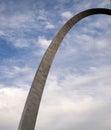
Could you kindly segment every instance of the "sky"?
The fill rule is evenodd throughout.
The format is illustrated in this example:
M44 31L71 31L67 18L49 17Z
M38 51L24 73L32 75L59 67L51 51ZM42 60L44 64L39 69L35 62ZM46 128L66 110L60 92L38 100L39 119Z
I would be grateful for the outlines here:
M35 130L83 130L111 130L111 94L111 28L111 16L101 14L87 17L76 24L65 37L57 53L52 65L45 87L40 107ZM64 24L69 19L73 16L82 11L91 8L106 8L111 9L111 4L109 0L39 0L0 0L0 130L17 130L25 102L32 82L37 69L43 56L51 41L59 30Z

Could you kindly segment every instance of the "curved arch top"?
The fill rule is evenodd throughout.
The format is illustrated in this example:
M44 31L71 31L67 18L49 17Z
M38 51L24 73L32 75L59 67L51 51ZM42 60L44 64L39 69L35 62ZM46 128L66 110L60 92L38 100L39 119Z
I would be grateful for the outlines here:
M99 8L95 8L93 9L89 9L79 13L66 22L60 30L56 35L49 46L40 64L33 81L32 84L30 91L28 95L24 109L22 115L19 126L18 130L34 130L37 116L41 99L44 87L49 71L50 68L55 55L63 39L71 28L78 22L82 19L88 16L98 14L102 14L111 15L111 10L109 9Z

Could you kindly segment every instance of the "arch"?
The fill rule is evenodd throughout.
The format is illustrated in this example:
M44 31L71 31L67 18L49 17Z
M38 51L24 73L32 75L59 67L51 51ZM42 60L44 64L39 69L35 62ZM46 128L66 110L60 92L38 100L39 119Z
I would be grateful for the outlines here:
M33 81L32 84L31 88L26 101L25 105L20 122L18 130L34 130L37 116L39 108L42 95L45 84L50 68L55 55L63 39L71 28L78 22L82 19L88 16L98 14L102 14L111 15L111 11L110 9L100 8L95 8L93 9L89 9L81 12L76 15L67 21L56 35L52 41L43 57L43 58L40 64Z

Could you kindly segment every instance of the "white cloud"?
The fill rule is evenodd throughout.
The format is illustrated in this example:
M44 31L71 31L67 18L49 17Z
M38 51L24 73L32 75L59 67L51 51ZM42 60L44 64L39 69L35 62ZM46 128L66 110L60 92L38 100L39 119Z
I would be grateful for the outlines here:
M73 15L71 12L67 11L65 13L64 11L61 15L62 17L67 18L67 19L72 17Z
M0 67L0 71L2 74L3 75L9 78L15 77L16 76L20 74L21 73L25 73L23 74L27 73L32 72L32 69L27 66L21 67L12 65L11 67L6 66L2 66Z
M110 0L106 1L101 1L99 5L96 7L99 7L97 8L102 7L100 8L105 7L110 4Z
M100 49L104 49L108 47L110 45L108 43L110 42L105 39L102 40L100 40L96 43L98 48Z
M0 84L0 89L5 87L4 84Z
M2 31L0 31L0 36L4 36L6 34Z
M84 49L88 50L91 51L89 50L96 48L94 49L102 50L103 49L104 50L108 48L110 44L109 45L110 39L107 39L103 37L97 38L91 37L93 36L88 35L84 36L86 35L80 35L82 36L78 39L82 40L79 42L84 43L85 47L84 45ZM89 42L90 40L90 44Z
M30 13L30 15L28 14L18 14L17 16L13 16L8 20L10 20L9 23L11 27L18 27L24 24L25 26L25 23L32 22L33 22L34 19L32 14L32 17Z
M47 28L45 29L54 29L55 27L53 24L49 23L47 23L45 27Z
M11 87L6 87L8 88L1 88L0 91L0 128L2 128L4 130L13 130L17 129L20 118L22 111L24 103L27 93L27 91L23 89Z
M26 39L16 39L14 45L14 46L18 48L22 48L29 47L30 46L30 42Z
M38 42L40 46L44 48L48 47L51 42L51 40L47 40L46 38L39 36L38 38Z
M9 34L7 40L14 46L17 48L27 48L32 47L32 49L35 45L36 47L37 42L36 38L27 38L20 36L22 37L14 37L10 35Z
M0 21L1 20L0 26L7 27L8 28L9 27L13 29L17 28L24 27L27 25L26 23L30 24L28 23L34 23L35 22L33 14L33 12L29 12L26 14L27 13L20 14L22 13L15 14L17 15L7 16L8 15L4 16L6 15L1 15Z
M79 76L75 77L75 75L66 75L66 79L63 81L58 81L58 76L54 76L51 74L45 87L45 89L41 105L39 112L39 116L37 121L37 125L36 129L43 129L41 130L50 129L48 128L53 129L54 124L56 123L54 130L61 128L65 129L65 128L69 129L69 125L75 127L79 127L81 123L85 123L87 125L90 123L91 126L93 123L88 121L96 119L95 120L95 123L101 120L102 123L101 128L105 123L106 125L105 129L110 123L108 125L108 120L110 120L111 116L107 114L111 111L107 111L108 98L110 101L110 90L111 90L109 86L111 85L109 71L110 73L110 69L105 70L107 69L102 68L100 69L92 67L91 72L93 72L93 75ZM2 120L0 120L0 127L1 125L4 130L10 130L14 130L18 125L21 114L23 107L23 103L25 100L24 94L26 97L26 95L25 91L21 89L11 88L2 88L4 89L0 89L0 116ZM101 96L101 98L96 98L97 96L96 94L93 98L92 96L88 94L94 93L98 94L98 97ZM97 86L96 90L95 90L95 86L90 85L93 83ZM87 84L88 85L94 88L86 88ZM5 126L9 126L7 127L9 128L5 129ZM98 118L95 119L95 118L95 114ZM15 119L10 121L10 118ZM20 83L17 80L16 83ZM104 97L108 97L105 100ZM8 111L8 116L6 112L6 111ZM100 113L101 117L98 117ZM105 115L102 114L104 111ZM24 80L23 78L20 80ZM108 83L109 81L109 85L108 87ZM106 106L105 110L104 106ZM19 71L18 68L17 71ZM99 74L97 73L100 72ZM102 121L101 118L103 119Z
M81 125L85 125L88 126L90 123L90 126L94 125L95 129L101 128L103 130L107 128L107 127L111 128L111 125L108 123L111 117L108 113L110 112L110 110L106 110L111 106L109 103L111 98L111 96L108 94L111 89L111 87L109 90L109 86L111 85L110 79L111 75L109 73L109 69L111 69L111 67L105 68L97 68L90 74L76 77L75 75L71 75L69 78L69 75L66 75L66 79L64 81L60 81L56 78L59 78L51 74L47 82L42 101L41 106L39 112L36 129L40 129L42 130L49 129L53 129L55 130L60 129L64 129L72 127L71 130L75 128L81 129ZM101 82L101 85L97 83ZM91 93L95 93L92 96ZM93 130L92 126L90 130ZM53 128L54 124L56 124L55 127L54 126ZM85 129L88 130L88 127ZM109 81L109 85L107 84ZM103 123L100 125L98 124ZM103 73L103 75L100 74Z
M16 89L16 87L19 88L29 89L31 85L34 75L34 73L33 69L27 66L21 67L13 65L11 67L7 66L1 66L0 69L0 73L2 76L0 78L1 81L3 81L1 85L0 83L0 88L4 88L6 86L4 85L14 86Z
M96 129L99 127L103 130L102 127L105 129L108 125L110 128L110 123L108 123L111 117L110 115L108 116L109 111L107 111L109 102L111 97L110 92L111 88L109 87L111 84L110 77L111 77L110 73L111 67L109 66L99 68L95 67L92 66L89 70L89 74L83 75L78 75L67 73L64 80L59 80L59 74L58 76L56 72L50 74L48 80L46 84L45 89L43 96L42 101L39 112L36 129L42 129L40 130L50 129L48 128L53 129L54 124L57 123L53 130L61 129L59 128L64 129L69 128L69 125L73 127L71 130L76 127L77 127L79 130L82 123L88 125L88 124L93 125L93 121L95 125L96 123ZM27 89L17 88L13 87L15 88L8 86L10 87L1 87L0 90L0 116L1 114L0 123L0 128L2 128L5 130L12 130L17 129L22 111L26 97L27 93ZM23 69L21 70L19 67L15 66L15 71L18 73L22 71L24 73L25 72L30 70L28 69ZM100 121L104 123L100 126L95 122L99 122L101 118L104 120ZM94 92L95 96L91 95ZM20 78L20 80L25 80L22 78ZM105 115L101 113L104 111ZM16 83L20 83L17 80ZM11 119L9 118L13 119L15 120L9 120ZM64 73L65 75L65 71L64 69ZM3 84L0 85L1 86L3 86ZM8 115L7 113L6 111L8 111ZM95 116L96 114L96 118L95 120Z
M43 9L42 9L37 12L38 14L37 19L40 20L46 21L47 19L47 11Z

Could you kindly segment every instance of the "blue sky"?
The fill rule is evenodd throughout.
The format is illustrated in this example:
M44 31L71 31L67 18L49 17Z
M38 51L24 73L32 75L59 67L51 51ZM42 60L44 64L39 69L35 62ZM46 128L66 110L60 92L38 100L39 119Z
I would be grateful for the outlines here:
M49 74L42 99L36 126L35 130L47 130L51 129L56 130L60 129L61 130L90 130L111 130L111 122L110 124L111 116L110 112L111 106L111 69L111 28L111 17L106 15L96 15L94 16L88 17L82 20L72 28L63 41L59 49L55 58ZM33 78L41 60L48 46L55 35L67 20L81 11L91 8L107 8L111 9L111 4L109 0L82 0L84 1L76 0L28 0L0 0L0 130L16 130L18 126L21 115Z

